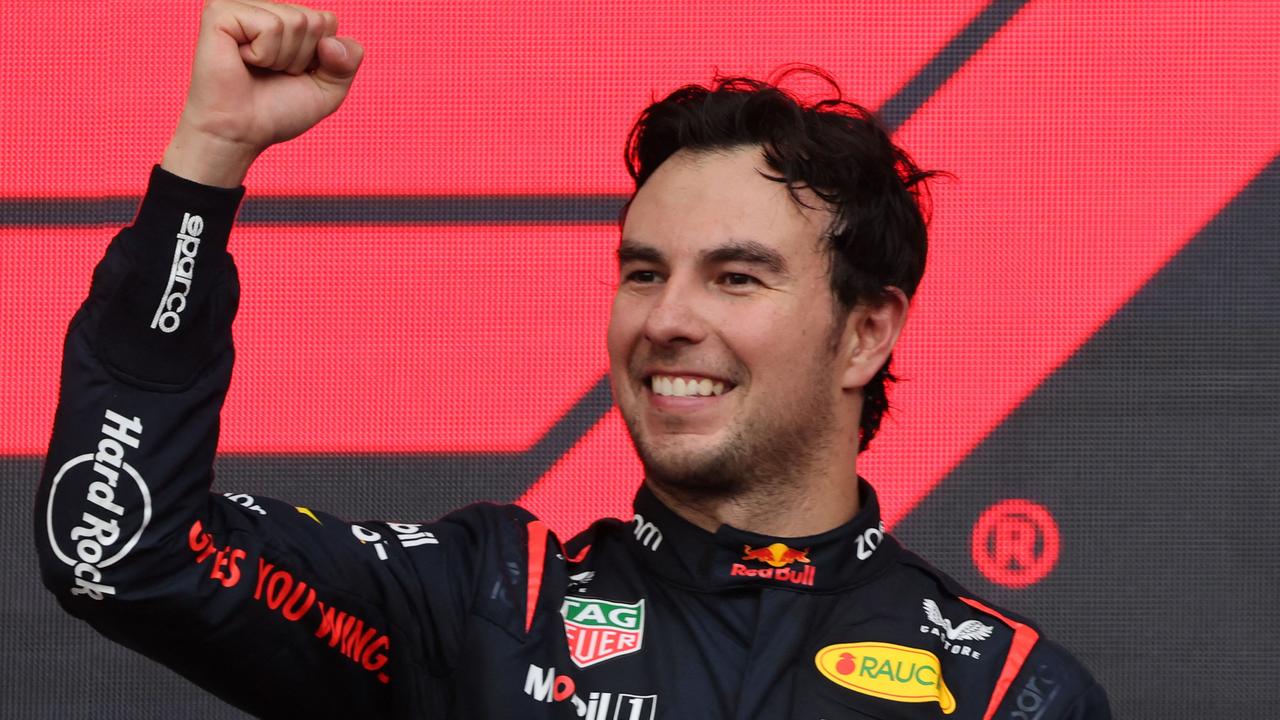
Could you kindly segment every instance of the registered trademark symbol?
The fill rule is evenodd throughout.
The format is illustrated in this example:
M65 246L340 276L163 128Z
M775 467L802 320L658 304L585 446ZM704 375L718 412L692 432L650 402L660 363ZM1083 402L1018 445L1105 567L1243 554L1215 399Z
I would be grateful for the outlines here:
M1058 560L1060 548L1060 537L1058 527L1048 509L1041 505L1026 499L1007 499L992 505L981 514L975 524L971 541L971 553L975 566L987 579L996 584L1015 589L1027 587L1041 580L1051 572Z

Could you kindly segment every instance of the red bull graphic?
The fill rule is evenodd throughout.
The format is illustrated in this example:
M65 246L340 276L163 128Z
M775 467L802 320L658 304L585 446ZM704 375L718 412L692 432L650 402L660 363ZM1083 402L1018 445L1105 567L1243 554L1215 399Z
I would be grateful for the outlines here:
M813 586L817 571L808 557L809 548L802 550L792 548L782 543L774 543L758 548L744 545L743 560L759 562L771 566L766 568L753 568L740 563L731 564L730 576L741 577L756 577L800 585ZM795 563L801 563L808 566L801 569L787 567Z

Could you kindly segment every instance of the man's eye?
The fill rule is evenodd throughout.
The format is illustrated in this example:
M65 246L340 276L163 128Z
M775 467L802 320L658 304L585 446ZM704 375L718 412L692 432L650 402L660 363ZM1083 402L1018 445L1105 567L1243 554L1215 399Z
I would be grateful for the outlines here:
M759 284L758 280L752 276L740 273L727 273L722 276L722 282L727 285L734 286L746 286Z
M646 284L657 282L658 278L657 272L652 270L636 270L627 274L625 278L627 282Z

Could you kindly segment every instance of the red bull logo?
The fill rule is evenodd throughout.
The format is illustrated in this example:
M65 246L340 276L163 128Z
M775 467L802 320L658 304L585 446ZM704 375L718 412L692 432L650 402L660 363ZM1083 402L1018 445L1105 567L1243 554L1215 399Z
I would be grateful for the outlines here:
M731 564L730 575L738 577L756 577L800 585L813 586L816 575L816 568L812 566L808 555L809 549L800 550L791 548L783 543L775 543L759 548L744 545L743 560L759 562L771 566L766 568L753 568L740 563ZM809 567L789 568L794 563L801 563Z
M744 545L744 560L756 560L777 568L785 567L795 562L810 563L808 556L808 549L802 550L793 549L783 543L774 543L757 549Z

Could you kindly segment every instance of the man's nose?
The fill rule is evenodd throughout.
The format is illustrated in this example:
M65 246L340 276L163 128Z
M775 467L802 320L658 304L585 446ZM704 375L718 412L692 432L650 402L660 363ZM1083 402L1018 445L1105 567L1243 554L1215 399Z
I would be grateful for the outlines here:
M702 341L706 337L707 329L706 322L698 310L696 289L668 282L646 317L644 328L645 338L655 345L694 344Z

